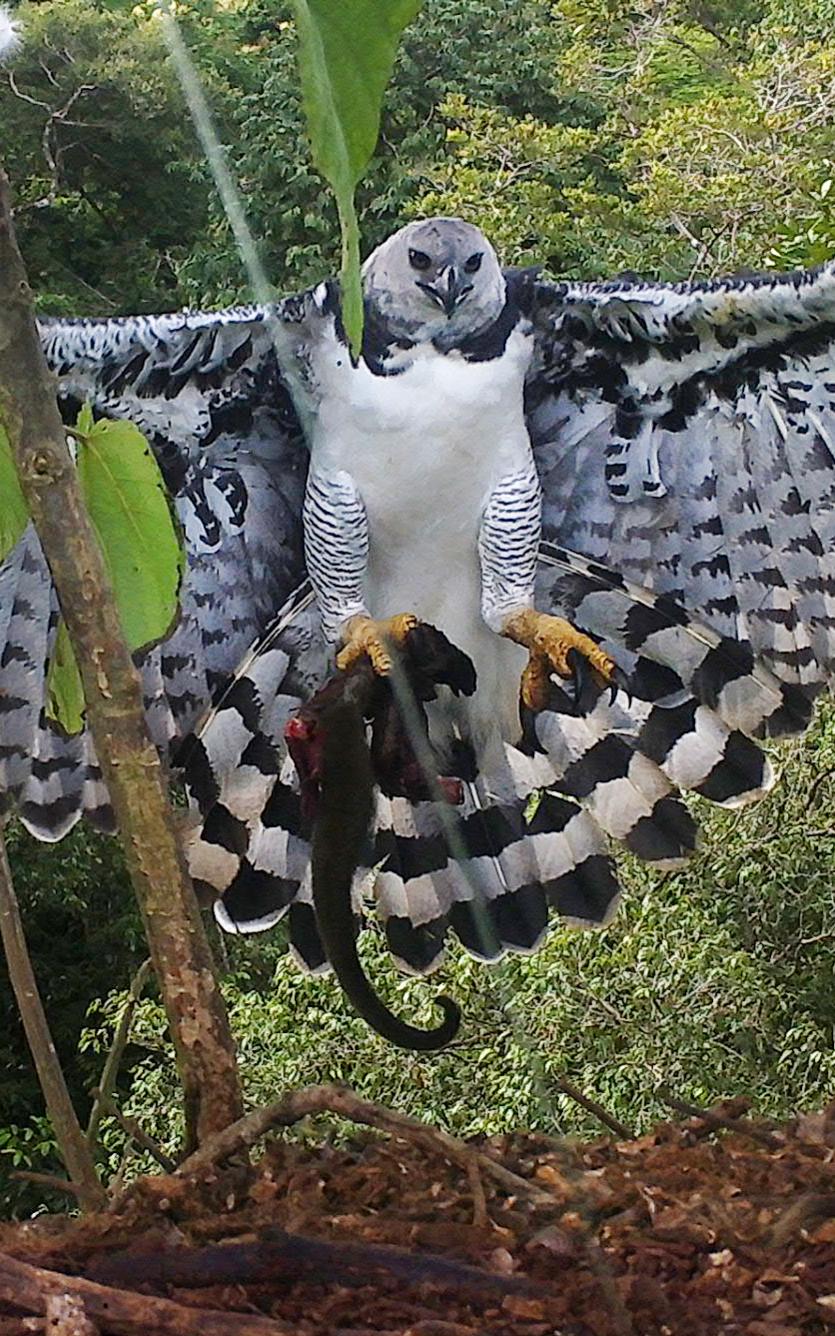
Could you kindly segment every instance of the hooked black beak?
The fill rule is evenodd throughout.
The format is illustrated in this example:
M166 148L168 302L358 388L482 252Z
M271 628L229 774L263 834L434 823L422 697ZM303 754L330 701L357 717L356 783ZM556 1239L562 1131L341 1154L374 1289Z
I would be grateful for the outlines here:
M436 284L430 284L418 281L417 285L431 297L445 312L447 317L451 317L456 309L472 290L473 285L467 282L454 265L450 265L439 273Z

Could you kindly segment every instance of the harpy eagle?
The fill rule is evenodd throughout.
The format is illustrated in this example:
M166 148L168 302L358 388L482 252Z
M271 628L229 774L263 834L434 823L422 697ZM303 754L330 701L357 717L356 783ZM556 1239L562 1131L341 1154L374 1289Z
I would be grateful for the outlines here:
M187 842L192 875L227 930L261 931L286 916L294 954L311 971L328 966L311 905L309 829L283 733L288 719L330 673L366 655L381 674L417 619L435 625L473 660L478 684L469 697L441 688L427 715L437 772L460 779L461 802L451 808L378 790L366 862L373 875L357 882L357 917L374 905L394 957L418 972L438 965L448 929L484 959L537 947L552 911L572 924L604 925L618 901L611 841L666 869L695 849L696 829L680 790L735 807L767 792L774 776L755 740L803 730L835 664L835 270L697 284L542 282L533 271L502 271L491 244L475 226L443 217L408 224L372 253L364 268L366 318L363 355L353 363L341 327L338 288L332 281L271 306L123 319L43 321L43 342L68 422L86 400L98 415L134 420L152 443L183 528L188 558L179 619L169 639L139 656L148 720L159 751L184 766L192 813ZM109 830L112 817L89 734L66 738L44 718L45 677L55 644L58 604L37 539L30 528L0 571L0 792L39 839L59 840L81 815Z

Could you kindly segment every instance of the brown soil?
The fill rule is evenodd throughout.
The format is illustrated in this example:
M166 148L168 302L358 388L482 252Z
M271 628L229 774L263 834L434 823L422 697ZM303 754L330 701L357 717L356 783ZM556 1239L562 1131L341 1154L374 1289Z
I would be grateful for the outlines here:
M55 1216L0 1228L0 1336L48 1330L59 1336L163 1332L317 1336L549 1336L734 1336L808 1336L835 1330L835 1142L831 1113L800 1118L790 1128L774 1129L744 1120L737 1100L713 1110L714 1117L663 1125L639 1140L576 1144L523 1134L480 1141L470 1169L425 1145L365 1132L347 1147L304 1147L290 1139L272 1140L253 1169L242 1162L189 1179L171 1175L140 1180L118 1212L79 1220ZM62 1289L77 1294L70 1317L60 1318L31 1296ZM516 1191L485 1168L485 1156L527 1182ZM714 1129L717 1114L745 1131ZM60 1276L18 1268L12 1258Z

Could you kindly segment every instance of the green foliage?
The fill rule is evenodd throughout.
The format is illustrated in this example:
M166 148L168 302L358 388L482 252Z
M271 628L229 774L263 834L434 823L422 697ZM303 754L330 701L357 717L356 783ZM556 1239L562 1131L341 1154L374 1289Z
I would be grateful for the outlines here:
M0 72L0 119L4 165L15 189L17 231L40 307L59 314L108 314L124 311L153 311L183 304L176 269L196 233L206 227L209 183L156 22L138 6L97 5L84 0L49 0L45 3L22 3L16 10L26 40L10 72ZM222 104L224 80L209 77L214 97Z
M92 1004L111 990L126 984L147 950L118 842L78 827L56 848L36 842L13 822L5 831L30 952L55 1043L77 1108L83 1120L89 1108L88 1092L100 1077L101 1058L79 1051L79 1037ZM35 1190L9 1183L6 1176L16 1161L20 1166L63 1172L55 1153L40 1094L2 955L0 954L0 1163L0 1214L33 1210L42 1199ZM134 1042L129 1049L120 1079L120 1089L129 1087L131 1065L145 1054ZM52 1205L62 1210L67 1202L54 1198Z
M62 616L57 627L55 644L47 675L46 688L46 716L57 723L70 736L81 733L85 725L85 698L78 664L65 621Z
M361 347L363 315L360 276L360 238L353 193L374 153L379 133L382 97L391 74L401 31L417 14L422 0L356 0L349 6L338 0L295 0L302 96L315 164L334 191L342 230L343 252L341 276L342 314L349 341L356 355Z
M835 256L835 236L830 189L835 128L835 57L826 38L813 38L801 17L738 11L731 16L698 6L610 3L606 0L559 0L555 9L567 40L560 58L563 93L593 98L600 117L566 128L529 116L510 115L459 96L446 101L448 155L432 172L432 185L410 201L410 213L464 213L487 222L513 260L543 263L554 272L583 278L626 270L673 280L728 271L815 264Z
M0 505L0 563L4 560L22 536L28 522L28 510L20 488L17 472L7 434L0 421L0 497L3 501Z
M89 408L82 408L74 434L77 447L77 469L87 509L102 548L129 648L133 651L163 639L170 630L177 608L178 591L184 567L183 547L156 459L142 433L130 422L104 419L94 422Z

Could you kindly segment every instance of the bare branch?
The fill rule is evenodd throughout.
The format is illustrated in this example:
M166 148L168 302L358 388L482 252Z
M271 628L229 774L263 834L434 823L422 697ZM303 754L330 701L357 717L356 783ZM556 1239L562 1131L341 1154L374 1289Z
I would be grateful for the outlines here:
M140 967L131 982L126 1003L121 1013L114 1033L114 1037L107 1057L91 1111L86 1132L87 1139L90 1146L94 1143L102 1113L102 1104L110 1101L121 1061L129 1036L130 1028L137 1003L150 973L152 961L148 958Z

